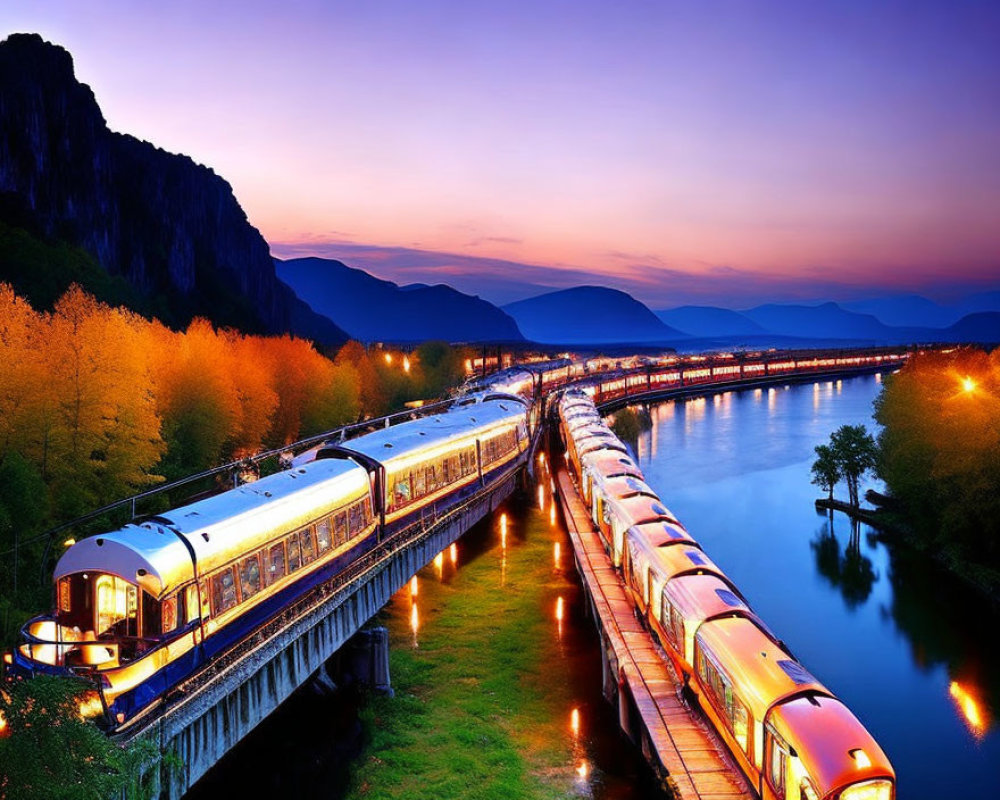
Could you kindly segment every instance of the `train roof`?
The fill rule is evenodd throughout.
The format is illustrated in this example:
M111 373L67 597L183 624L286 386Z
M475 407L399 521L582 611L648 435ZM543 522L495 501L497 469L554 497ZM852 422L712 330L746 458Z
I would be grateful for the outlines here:
M71 547L57 563L55 577L82 571L108 572L140 585L155 597L160 597L193 577L190 555L178 535L188 542L197 557L199 573L203 574L247 552L251 552L276 536L303 526L369 491L367 471L350 460L320 460L278 473L214 496L171 510L145 521L127 525L116 531L82 540Z
M599 450L586 453L581 455L581 462L584 468L598 476L609 477L628 474L642 478L642 472L636 463L629 455L613 450Z
M730 678L735 692L748 706L757 721L764 720L770 708L782 700L798 694L811 693L830 694L809 672L781 647L755 622L744 618L725 618L705 623L698 631L697 637L712 655L716 664Z
M612 434L604 437L595 437L579 444L576 447L578 455L581 456L600 451L617 452L627 454L628 450L625 446L618 438Z
M625 522L630 526L653 522L677 522L676 516L667 508L657 496L641 495L622 495L609 494L609 500L618 512L625 518Z
M873 737L842 702L832 697L821 696L793 699L776 707L771 713L770 720L779 734L795 749L821 797L825 797L853 783L880 778L895 779L895 773L887 757ZM864 757L855 755L859 750L864 752Z
M612 477L602 479L601 484L605 491L620 497L627 497L641 495L659 499L656 493L640 476L628 475L617 475Z
M641 542L641 546L652 548L661 548L679 542L684 542L698 546L696 541L681 524L663 520L649 522L632 525L629 529L630 538L634 537Z
M678 576L688 574L715 574L728 582L724 572L701 550L697 543L692 540L681 539L675 542L665 542L657 547L653 564L654 568L661 573L665 580L670 580ZM629 536L636 536L635 532Z
M665 589L675 607L680 611L686 622L699 624L708 618L728 614L737 614L750 617L753 613L742 597L733 590L732 586L717 575L706 573L700 574L679 576L667 582Z
M479 403L460 407L443 414L437 414L398 424L345 442L342 447L349 451L354 451L386 465L400 466L432 456L437 451L443 451L460 441L472 438L491 428L525 420L525 406L518 400L512 399L485 399Z

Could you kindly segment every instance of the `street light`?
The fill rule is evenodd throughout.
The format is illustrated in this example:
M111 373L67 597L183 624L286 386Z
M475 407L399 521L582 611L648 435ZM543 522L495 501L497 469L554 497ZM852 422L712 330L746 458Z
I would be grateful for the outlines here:
M962 387L965 392L970 393L974 391L976 387L976 383L971 377L967 376L962 380Z

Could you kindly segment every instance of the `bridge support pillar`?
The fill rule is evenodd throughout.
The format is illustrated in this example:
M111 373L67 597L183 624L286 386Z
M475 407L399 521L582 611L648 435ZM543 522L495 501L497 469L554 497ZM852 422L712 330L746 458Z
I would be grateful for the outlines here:
M376 692L392 696L389 666L389 637L387 628L380 626L358 631L342 649L336 653L319 672L331 673L335 676L336 684L341 686L356 683L367 686Z

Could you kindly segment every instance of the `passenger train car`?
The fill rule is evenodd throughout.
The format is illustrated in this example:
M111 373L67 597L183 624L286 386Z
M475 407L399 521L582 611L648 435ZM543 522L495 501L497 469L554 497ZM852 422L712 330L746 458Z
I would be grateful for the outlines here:
M566 462L586 502L607 551L639 613L763 800L894 800L896 776L884 752L856 717L803 667L751 608L745 597L643 480L642 473L615 436L597 436L596 409L588 393L573 388L564 392L557 406L560 436L565 445Z
M73 544L55 566L55 611L27 622L10 671L24 677L35 673L84 675L95 682L109 726L118 728L140 715L152 702L272 618L342 572L378 544L397 537L404 542L414 526L439 519L483 487L515 471L529 445L527 404L519 397L498 394L467 398L449 410L321 448L313 461L229 491Z

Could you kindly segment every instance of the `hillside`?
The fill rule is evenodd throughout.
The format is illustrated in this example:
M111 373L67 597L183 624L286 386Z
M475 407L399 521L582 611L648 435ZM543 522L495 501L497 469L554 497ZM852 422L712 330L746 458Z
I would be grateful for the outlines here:
M364 341L387 341L400 342L438 339L453 342L522 341L523 337L513 319L495 306L482 299L462 293L446 285L429 286L417 284L401 287L392 282L375 278L363 270L352 268L336 260L317 258L302 258L283 261L275 259L278 276L287 283L318 312L336 320L354 338Z
M816 338L834 338L888 342L901 341L902 331L887 326L871 315L847 311L835 303L827 302L816 306L765 304L740 313L769 332L780 335Z
M655 312L662 321L682 332L694 336L749 336L767 333L764 328L736 311L711 306L682 306L676 308L660 310Z
M980 312L967 315L954 324L943 331L944 340L949 341L993 344L1000 343L1000 312Z
M82 251L111 276L123 278L135 293L136 305L153 308L170 324L183 325L194 316L205 316L218 325L265 333L293 332L333 345L347 338L336 325L314 313L277 279L267 243L250 223L225 180L185 156L168 153L131 136L110 131L90 87L76 81L71 54L33 34L13 34L0 43L0 223L5 223L7 237L20 243L18 254L0 252L0 277L28 295L33 271L50 269L48 261L32 261L36 254L48 248ZM52 276L52 283L68 283L73 269Z
M526 339L543 343L566 344L645 343L684 338L684 334L661 321L650 309L624 292L596 286L584 286L549 293L503 306L503 310L512 316Z

